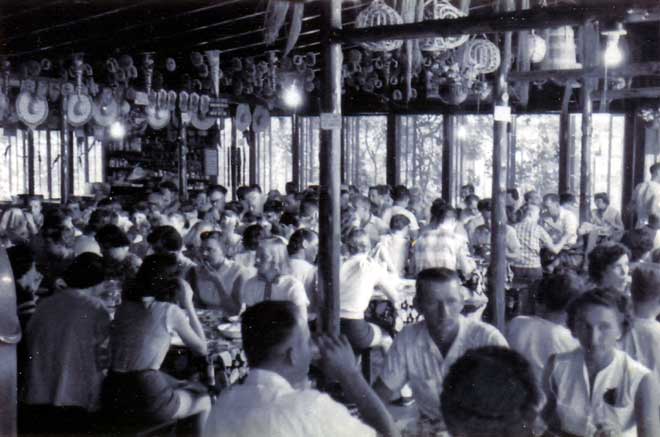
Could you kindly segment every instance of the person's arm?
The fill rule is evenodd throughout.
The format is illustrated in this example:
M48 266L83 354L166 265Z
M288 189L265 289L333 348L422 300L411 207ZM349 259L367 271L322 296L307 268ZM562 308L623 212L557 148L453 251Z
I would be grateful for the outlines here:
M542 379L542 388L544 391L546 398L546 403L541 413L541 418L543 419L549 430L557 432L561 431L561 423L556 411L557 401L552 385L552 375L555 365L555 356L553 355L549 358L545 367Z
M361 418L381 435L395 437L400 435L394 421L383 403L378 396L365 380L356 362L354 353L347 339L343 336L339 338L332 336L323 336L318 339L325 372L329 378L337 380L340 384L346 399L357 406Z
M546 230L540 227L539 237L543 247L545 247L554 254L558 254L561 250L561 246L554 244L553 240Z
M660 403L658 393L659 389L658 384L653 374L647 374L639 384L635 398L635 415L637 426L638 437L645 437L660 436L660 417L658 414Z
M207 351L206 338L201 324L198 318L193 305L193 292L190 286L184 279L178 280L179 286L177 293L177 297L180 306L188 317L187 322L185 318L173 317L171 328L177 333L184 343L194 351L201 355L206 355Z

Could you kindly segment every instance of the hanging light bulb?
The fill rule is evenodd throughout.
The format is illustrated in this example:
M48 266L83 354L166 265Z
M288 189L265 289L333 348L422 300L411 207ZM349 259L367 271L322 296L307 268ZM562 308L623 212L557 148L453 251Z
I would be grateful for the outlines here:
M618 23L616 29L608 31L603 31L602 34L606 36L607 40L606 44L606 48L604 52L604 62L607 67L613 67L619 65L623 59L623 54L619 46L619 41L621 36L627 33L620 22Z
M457 138L461 141L465 140L467 137L467 130L465 126L464 125L460 125L457 129Z
M126 131L124 125L119 121L114 121L110 127L110 137L115 140L120 140L124 138L126 133Z
M282 96L284 103L289 107L294 109L300 106L302 102L302 95L300 91L294 81L292 84L284 89Z

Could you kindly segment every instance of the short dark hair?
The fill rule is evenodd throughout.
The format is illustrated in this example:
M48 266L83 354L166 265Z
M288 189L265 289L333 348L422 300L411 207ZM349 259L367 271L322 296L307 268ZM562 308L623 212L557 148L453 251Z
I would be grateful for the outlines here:
M389 226L392 231L398 231L404 229L405 227L410 225L410 219L404 215L402 214L397 214L393 216L392 216L390 220Z
M654 163L654 164L650 166L650 172L652 176L653 176L659 172L660 172L660 163Z
M473 202L473 201L478 203L480 200L479 196L478 196L474 194L469 194L471 195L466 196L465 201L466 203Z
M275 199L269 199L264 203L263 208L263 212L272 212L280 214L284 211L284 205L282 201Z
M315 199L306 198L301 201L300 206L300 214L299 212L300 217L308 217L312 215L316 211L319 209L318 201Z
M475 190L475 188L473 184L469 183L469 184L462 185L460 188L461 190L465 189L469 191L471 193L469 194L474 194Z
M484 436L495 437L516 437L528 434L536 414L536 409L540 400L540 395L532 369L528 361L516 351L498 346L486 346L480 348L469 350L451 366L443 382L441 398L441 411L448 429L452 435L468 437Z
M140 302L143 297L154 297L156 300L166 302L174 302L178 285L177 280L181 274L181 270L176 255L169 253L155 254L145 257L135 277L131 282L125 285L127 290L123 299Z
M392 197L394 201L403 201L410 198L410 196L409 191L407 187L403 185L396 185L392 191Z
M441 205L432 205L431 212L432 218L439 223L443 222L451 215L456 215L456 210L450 205L445 203Z
M561 205L563 205L571 203L575 203L576 199L576 196L572 193L568 192L564 192L559 195L559 200Z
M510 188L505 192L508 194L516 201L518 201L520 197L519 192L517 188Z
M631 261L635 262L642 258L646 253L653 249L656 231L648 226L629 230L625 232L620 241L620 243L630 250Z
M227 188L221 185L215 184L208 186L206 192L209 197L212 193L217 192L219 192L226 196L227 192L228 192Z
M230 201L225 204L224 210L227 211L233 211L238 215L242 214L243 210L243 206L240 202L234 201Z
M159 244L166 250L170 252L180 251L183 246L183 241L181 236L177 230L173 227L168 225L164 225L154 228L147 238L148 243L152 245Z
M456 271L443 267L438 268L430 268L422 270L417 274L416 281L416 294L415 299L419 299L419 298L423 291L423 284L430 282L444 283L454 281L460 282L460 279Z
M98 230L95 236L96 241L97 241L102 249L111 249L113 248L130 246L130 241L122 229L115 225L108 224Z
M537 298L550 312L558 312L565 311L570 302L578 296L582 291L584 283L580 276L570 271L555 273L544 277L539 283L537 290Z
M660 297L660 266L653 263L641 263L632 273L631 295L634 302L644 303L656 300Z
M251 225L245 228L242 235L243 239L243 247L248 250L256 250L258 246L261 239L265 238L265 232L264 228L260 225L254 224L256 225Z
M170 181L164 181L159 184L159 191L166 190L170 191L174 193L178 192L178 188L176 184L174 182Z
M111 224L116 221L118 217L116 212L110 210L97 208L91 213L86 230L88 232L97 232L101 228L106 225Z
M84 252L76 257L68 267L63 276L63 280L69 287L79 289L84 289L96 286L105 280L103 261L102 257L94 253L88 252Z
M603 201L606 205L610 205L610 201L608 193L604 192L600 192L595 194L594 195L594 199Z
M241 185L243 186L239 186L236 190L236 196L238 200L244 200L244 199L246 195L250 190L248 186Z
M582 294L571 302L567 309L567 326L575 334L577 318L586 306L593 305L599 305L612 309L622 316L622 329L623 333L627 332L631 324L632 316L628 299L625 295L617 291L605 288L594 288Z
M609 244L602 244L598 245L590 252L588 257L589 261L589 276L596 281L600 281L607 268L625 255L630 256L630 252L624 245L617 243L611 243Z
M271 358L275 349L291 337L294 330L299 323L300 313L296 305L288 301L264 301L250 307L243 313L241 321L241 330L243 345L249 366L253 368L264 364Z
M23 277L32 267L35 262L35 257L33 252L29 245L23 243L8 248L7 253L15 280L18 280Z
M304 249L304 244L305 242L309 243L313 241L318 237L316 233L306 228L296 230L289 239L288 245L287 247L289 255L293 255L303 249Z
M300 222L298 218L295 214L288 212L284 212L280 218L280 224L290 226L297 228L300 226Z
M478 201L477 208L479 212L488 212L492 211L492 202L490 198L485 198Z

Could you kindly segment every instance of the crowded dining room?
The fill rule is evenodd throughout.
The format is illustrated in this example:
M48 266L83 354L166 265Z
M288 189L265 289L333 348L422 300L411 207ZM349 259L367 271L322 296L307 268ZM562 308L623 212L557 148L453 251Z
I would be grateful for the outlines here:
M660 2L649 0L0 0L0 436L265 437L660 437Z

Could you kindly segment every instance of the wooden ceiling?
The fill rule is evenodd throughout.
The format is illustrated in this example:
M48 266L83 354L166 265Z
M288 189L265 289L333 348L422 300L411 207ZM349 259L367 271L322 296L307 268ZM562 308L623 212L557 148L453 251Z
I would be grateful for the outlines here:
M78 52L99 59L120 53L156 52L160 55L180 56L196 50L220 49L225 57L260 55L271 49L283 49L286 37L283 31L273 47L267 47L263 41L264 17L267 0L0 0L0 55L21 59L53 58ZM296 50L320 52L320 15L319 0L306 2L303 26ZM346 28L353 27L357 13L368 4L370 0L351 0L343 3L343 23ZM472 13L482 13L490 9L491 0L472 0Z

